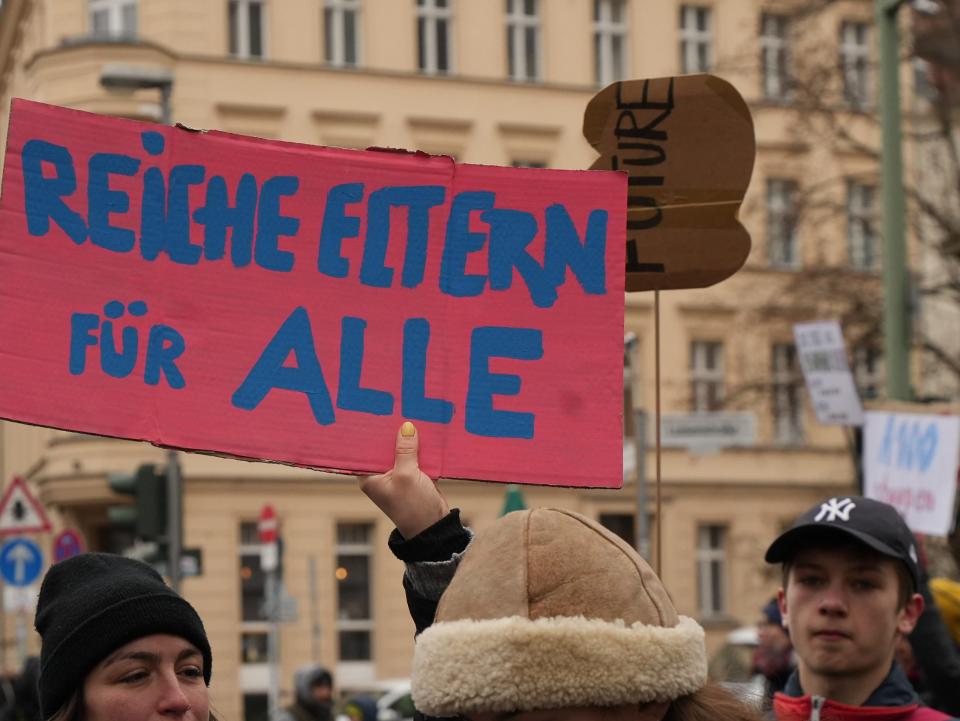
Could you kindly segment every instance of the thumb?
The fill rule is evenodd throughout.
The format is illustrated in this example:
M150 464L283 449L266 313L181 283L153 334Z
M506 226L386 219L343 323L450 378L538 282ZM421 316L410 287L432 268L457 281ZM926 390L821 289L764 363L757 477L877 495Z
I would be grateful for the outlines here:
M394 474L406 478L416 479L420 472L418 460L419 438L415 425L406 420L398 431L395 456Z

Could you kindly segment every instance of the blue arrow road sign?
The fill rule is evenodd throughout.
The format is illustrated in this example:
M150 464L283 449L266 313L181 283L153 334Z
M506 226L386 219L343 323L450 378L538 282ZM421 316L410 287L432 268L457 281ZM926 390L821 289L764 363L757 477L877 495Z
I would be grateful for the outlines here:
M14 586L27 586L37 579L43 567L43 556L40 547L32 541L22 538L16 538L4 544L0 552L0 574L7 583Z

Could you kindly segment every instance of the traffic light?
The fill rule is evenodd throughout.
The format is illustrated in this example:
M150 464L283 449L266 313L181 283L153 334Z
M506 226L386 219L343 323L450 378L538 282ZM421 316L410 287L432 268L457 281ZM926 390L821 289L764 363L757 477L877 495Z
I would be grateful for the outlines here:
M156 542L162 544L168 540L167 476L164 469L151 464L145 464L138 467L134 474L111 474L108 479L110 488L118 494L131 496L135 499L132 505L112 506L107 509L108 520L113 524L131 530L138 540Z

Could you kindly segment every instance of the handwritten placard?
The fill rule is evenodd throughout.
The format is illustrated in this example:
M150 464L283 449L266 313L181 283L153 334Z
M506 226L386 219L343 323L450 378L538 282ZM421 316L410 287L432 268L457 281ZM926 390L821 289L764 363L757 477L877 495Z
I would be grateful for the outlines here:
M380 471L391 463L390 441L403 418L421 427L423 467L437 476L579 486L621 485L622 351L626 178L619 173L498 168L454 163L449 157L325 148L125 121L19 100L13 102L0 207L0 276L3 282L0 416L30 423L238 456L355 472Z

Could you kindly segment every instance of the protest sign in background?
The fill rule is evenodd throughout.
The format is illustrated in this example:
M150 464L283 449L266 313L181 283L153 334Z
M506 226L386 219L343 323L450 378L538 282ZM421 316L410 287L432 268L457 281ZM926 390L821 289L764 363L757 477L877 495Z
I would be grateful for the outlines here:
M330 149L126 121L17 100L13 105L0 206L0 378L0 416L29 423L253 458L358 472L381 471L392 463L391 441L402 419L415 420L422 431L422 467L435 476L583 486L619 486L622 482L622 350L626 177L616 173L498 168L456 164L448 157Z
M913 531L941 536L950 533L954 523L954 508L960 452L960 417L956 416L870 411L865 413L863 466L865 495L890 504L897 508Z

